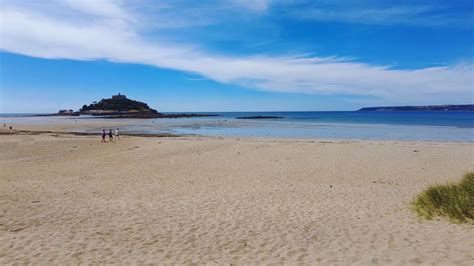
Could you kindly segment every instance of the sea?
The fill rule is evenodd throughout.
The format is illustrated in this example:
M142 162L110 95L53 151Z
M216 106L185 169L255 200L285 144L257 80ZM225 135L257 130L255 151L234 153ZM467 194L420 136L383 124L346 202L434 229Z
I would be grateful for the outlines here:
M341 111L337 112L208 112L199 114L211 114L217 116L205 117L162 119L103 119L89 116L71 117L39 117L34 114L0 114L0 124L31 124L35 125L75 123L74 131L81 132L101 132L102 127L81 127L82 122L92 121L119 122L121 132L132 134L160 134L164 133L175 134L213 136L285 138L340 139L363 140L396 140L419 141L441 141L474 142L474 112L445 112L441 111L425 112L378 112ZM257 116L267 116L282 117L277 119L236 119L240 117L254 117Z

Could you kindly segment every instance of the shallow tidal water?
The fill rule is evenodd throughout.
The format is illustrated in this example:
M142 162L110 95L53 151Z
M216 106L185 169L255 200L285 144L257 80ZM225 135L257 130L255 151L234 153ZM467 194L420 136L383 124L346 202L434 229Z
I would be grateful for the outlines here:
M219 116L209 117L166 119L104 119L88 117L38 117L14 115L0 115L0 123L15 124L74 124L79 125L83 122L100 120L110 122L121 122L120 130L125 133L155 134L160 133L183 134L218 136L249 137L304 138L351 139L376 140L443 141L455 141L474 142L474 112L227 112L223 113L211 113ZM283 118L277 119L235 119L243 116L277 116ZM79 127L73 130L83 132L98 132L103 129L99 127Z

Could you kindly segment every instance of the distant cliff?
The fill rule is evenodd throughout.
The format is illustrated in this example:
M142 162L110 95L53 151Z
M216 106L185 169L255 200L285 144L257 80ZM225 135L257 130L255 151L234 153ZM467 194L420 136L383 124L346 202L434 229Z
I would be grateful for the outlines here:
M469 104L467 105L439 105L417 106L395 106L373 107L368 107L359 109L358 111L374 111L379 112L402 111L474 111L474 104Z

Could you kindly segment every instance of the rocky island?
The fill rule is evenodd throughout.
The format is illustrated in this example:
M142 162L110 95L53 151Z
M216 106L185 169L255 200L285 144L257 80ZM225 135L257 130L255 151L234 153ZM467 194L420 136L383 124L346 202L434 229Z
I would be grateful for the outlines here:
M417 106L394 106L372 107L367 107L359 109L358 111L375 111L380 112L403 111L474 111L474 104L467 104L465 105L439 105Z
M70 110L61 110L52 116L69 116L90 115L102 118L170 118L193 117L215 116L217 115L203 114L196 114L192 113L188 114L184 113L174 114L165 114L161 113L156 110L149 107L148 104L127 98L126 96L119 93L120 94L114 95L110 98L104 99L98 102L94 102L88 105L83 105L81 109L77 112Z

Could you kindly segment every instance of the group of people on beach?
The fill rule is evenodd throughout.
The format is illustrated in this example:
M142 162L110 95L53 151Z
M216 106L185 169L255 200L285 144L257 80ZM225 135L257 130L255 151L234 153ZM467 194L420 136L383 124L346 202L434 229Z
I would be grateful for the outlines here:
M108 134L109 138L109 141L112 142L113 142L114 138L114 136L112 132L112 129L110 129ZM105 130L103 130L102 133L102 143L108 142L106 140L106 138L107 134ZM119 130L118 127L115 131L115 139L117 140L121 139L119 137Z

